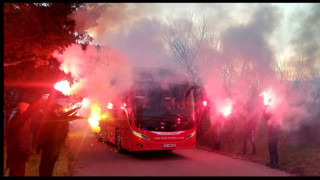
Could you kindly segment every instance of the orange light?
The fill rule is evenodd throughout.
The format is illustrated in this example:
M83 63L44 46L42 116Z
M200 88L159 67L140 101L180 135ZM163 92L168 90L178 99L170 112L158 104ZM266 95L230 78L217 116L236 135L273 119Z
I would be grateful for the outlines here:
M110 117L106 114L102 114L104 115L100 116L104 119L108 117Z
M91 115L88 120L89 123L91 127L92 131L96 132L100 132L99 122L101 119L100 115L101 111L101 109L97 104L93 104L91 107Z

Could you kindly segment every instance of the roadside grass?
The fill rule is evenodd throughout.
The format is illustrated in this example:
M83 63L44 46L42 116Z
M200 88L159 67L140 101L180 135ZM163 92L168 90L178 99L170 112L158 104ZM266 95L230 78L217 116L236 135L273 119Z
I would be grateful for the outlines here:
M70 152L66 143L65 145L61 147L60 154L53 171L53 176L71 176L71 174L74 162L75 162L75 158L73 156ZM39 168L41 156L40 154L35 154L31 155L27 163L26 162L26 167L25 176L33 177L35 176L39 176ZM6 167L6 144L4 147L4 171ZM9 170L7 170L7 171L4 175L4 176L8 176L9 174Z
M303 143L295 144L290 144L283 142L281 147L279 149L280 154L282 158L281 160L281 164L285 170L294 174L296 174L302 176L320 176L320 148L318 147L311 146L307 144Z
M218 149L217 145L213 143L215 139L213 134L214 128L211 126L205 126L202 134L198 139L197 143L199 146L206 147L218 153L230 156L234 158L251 161L257 163L264 165L269 162L269 154L267 144L267 125L264 121L259 124L256 136L256 154L252 154L252 149L249 140L247 142L247 153L243 155L243 153L242 126L234 121L230 121L229 124L224 124L223 130L220 133L220 148ZM281 132L279 136L278 151L280 169L294 175L301 176L320 176L320 145L311 144L312 139L300 138L300 140L290 132Z

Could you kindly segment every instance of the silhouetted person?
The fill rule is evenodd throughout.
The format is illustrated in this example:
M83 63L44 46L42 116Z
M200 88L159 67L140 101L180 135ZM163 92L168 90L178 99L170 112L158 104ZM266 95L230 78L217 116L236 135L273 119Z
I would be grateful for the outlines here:
M251 101L247 106L247 111L248 113L245 118L246 118L244 126L243 146L243 154L246 154L247 152L247 141L251 141L250 142L252 149L252 154L256 154L255 140L256 128L257 124L257 120L258 116L257 117L257 112L255 109L253 100L251 100Z
M69 123L71 120L80 119L76 116L67 116L75 111L81 107L75 109L68 112L64 112L63 108L64 107L57 102L62 95L52 94L54 95L50 95L48 100L47 105L44 110L43 118L38 122L40 123L38 131L35 138L36 144L41 150L41 160L39 168L39 176L52 176L54 167L59 155L62 144L63 145L68 133L69 127Z
M247 152L247 142L249 139L252 149L252 154L256 154L255 139L257 123L259 111L257 109L260 100L258 97L258 92L256 87L252 86L249 91L249 94L247 103L245 107L246 107L246 113L247 111L246 120L244 125L245 127L244 128L243 147L243 154L246 154Z
M243 154L246 154L247 150L247 142L249 139L252 149L252 154L256 154L255 141L255 135L256 121L255 117L249 115L245 123L244 131L243 144Z
M267 119L268 129L268 143L269 157L270 161L266 165L273 168L279 168L278 152L277 149L278 139L279 127L278 123L275 118L274 115L269 112L265 112L265 118Z
M31 124L32 141L32 147L33 151L37 152L35 153L40 153L40 148L37 143L36 140L36 136L40 127L40 123L39 123L44 116L44 110L41 108L40 108L36 110L34 114L31 118L30 120Z
M30 106L28 103L22 102L19 103L15 111L10 114L10 119L9 124L7 130L7 168L10 169L9 176L25 176L25 165L29 158L32 153L32 147L31 143L32 139L31 136L30 123L30 119L34 113L35 109L36 109L41 105L41 101L38 101Z
M29 104L24 102L20 102L17 107L15 112L14 110L11 115L10 120L7 131L7 168L10 169L9 174L9 176L24 176L25 174L25 165L28 159L31 154L31 135L28 139L28 137L24 137L24 126L28 125L27 119L28 120L26 116L23 116L24 112L26 111L29 106ZM28 140L30 141L30 144L28 144ZM26 141L25 143L23 142Z
M30 106L28 103L23 102L19 103L16 110L18 110L13 114L9 114L11 119L8 126L7 141L7 168L10 168L9 176L25 176L25 165L29 158L32 153L32 138L31 125L31 120L37 109L43 106L44 100L41 98L34 103Z

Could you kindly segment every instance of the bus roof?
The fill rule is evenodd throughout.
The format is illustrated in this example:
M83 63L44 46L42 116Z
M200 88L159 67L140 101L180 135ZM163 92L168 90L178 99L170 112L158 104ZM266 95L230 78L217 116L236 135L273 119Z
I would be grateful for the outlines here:
M190 82L189 78L185 75L180 73L175 72L172 70L164 68L137 68L133 69L133 82L159 82L166 81L169 83L179 83L177 84L183 83Z

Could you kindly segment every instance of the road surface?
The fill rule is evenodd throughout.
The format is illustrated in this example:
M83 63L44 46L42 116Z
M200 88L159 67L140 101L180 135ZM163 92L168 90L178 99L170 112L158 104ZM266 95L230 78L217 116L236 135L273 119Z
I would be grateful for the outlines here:
M85 121L75 121L71 126L67 142L76 159L76 163L72 175L75 176L291 176L291 175L282 171L266 167L262 165L243 160L235 159L231 157L222 155L202 149L193 149L166 151L134 152L125 152L124 154L120 154L115 151L112 145L99 142L93 136L87 122Z

